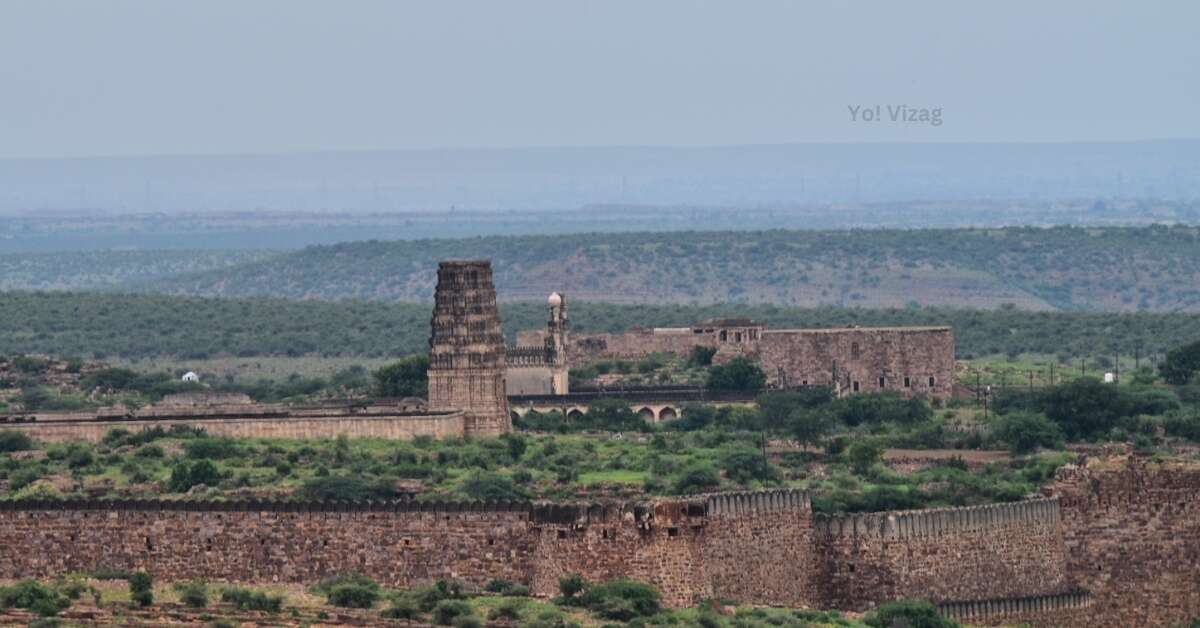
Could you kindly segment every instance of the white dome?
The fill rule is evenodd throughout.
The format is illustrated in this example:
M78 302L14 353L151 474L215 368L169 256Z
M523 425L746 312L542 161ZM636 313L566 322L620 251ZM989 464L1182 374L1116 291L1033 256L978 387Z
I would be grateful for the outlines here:
M554 292L549 295L548 302L550 306L555 307L562 305L562 297L558 292Z

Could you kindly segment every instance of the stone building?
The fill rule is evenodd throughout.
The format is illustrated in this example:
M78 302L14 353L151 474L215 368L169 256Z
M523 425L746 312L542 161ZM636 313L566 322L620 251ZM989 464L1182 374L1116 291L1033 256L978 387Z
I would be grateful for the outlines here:
M953 392L955 361L955 341L951 327L860 327L813 329L769 329L761 323L742 318L711 319L691 327L643 329L638 327L620 334L581 334L563 338L566 366L580 366L607 359L639 360L653 353L667 353L687 358L697 346L715 349L714 363L725 363L737 357L746 357L758 363L766 375L768 387L791 388L810 386L832 386L839 396L856 393L894 391L906 396L923 395L935 398L949 398ZM554 331L550 329L521 332L518 337L518 346L536 346L548 342Z
M464 431L466 436L495 436L511 431L511 422L505 389L506 351L496 299L490 261L446 261L439 264L434 309L431 322L429 381L429 409L433 412L459 410L464 412Z
M569 393L569 383L567 355L568 330L567 305L565 297L555 292L548 297L549 317L546 330L531 334L524 333L519 336L517 345L507 349L508 366L506 389L508 395L564 395Z

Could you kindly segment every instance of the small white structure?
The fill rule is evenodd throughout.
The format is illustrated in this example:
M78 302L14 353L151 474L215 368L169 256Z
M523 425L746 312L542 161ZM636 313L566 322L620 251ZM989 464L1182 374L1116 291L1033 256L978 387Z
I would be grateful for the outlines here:
M190 371L181 376L181 381L186 382L199 382L200 379L197 373Z
M1104 383L1107 383L1111 384L1116 382L1116 375L1112 372L1104 372Z

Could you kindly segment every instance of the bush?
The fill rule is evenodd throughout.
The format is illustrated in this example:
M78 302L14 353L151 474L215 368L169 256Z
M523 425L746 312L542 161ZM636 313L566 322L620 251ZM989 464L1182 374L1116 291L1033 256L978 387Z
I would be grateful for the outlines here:
M1170 351L1160 366L1160 372L1167 382L1174 385L1184 385L1200 370L1200 340Z
M688 363L690 366L703 367L708 367L712 365L713 358L717 352L717 348L705 346L694 346L689 356Z
M558 585L562 601L569 605L576 601L577 597L587 589L587 584L581 574L573 573L559 578Z
M952 620L944 618L939 615L935 606L929 602L918 600L902 600L884 604L866 617L865 623L873 628L893 628L902 626L906 628L956 628L960 625Z
M446 599L437 603L432 612L432 618L434 622L439 625L452 625L458 618L472 615L472 610L470 606L467 602L460 600Z
M152 578L147 572L136 572L131 574L128 580L131 596L131 600L140 607L147 607L153 604Z
M32 439L26 433L16 430L0 430L0 453L29 450L34 448Z
M579 604L606 619L627 622L638 617L647 617L657 614L661 609L659 592L651 585L630 580L615 580L590 587L580 599Z
M861 439L852 443L846 451L845 455L849 464L858 475L866 475L875 465L881 461L884 448L882 444L873 439Z
M460 488L461 492L472 499L485 500L511 500L520 499L528 496L527 492L522 488L516 485L510 477L501 474L479 470L475 470L462 483Z
M185 492L197 485L214 486L220 482L221 475L216 466L210 460L198 460L190 463L186 461L180 461L173 466L168 485L170 492Z
M31 579L26 579L9 586L0 587L0 608L22 608L45 617L53 616L70 606L70 601L66 596L52 588Z
M385 480L374 480L352 476L343 476L327 475L306 480L298 492L299 496L305 499L322 501L333 500L342 500L363 501L373 499L389 499L396 496L394 484Z
M222 602L229 603L239 610L244 611L262 611L270 613L277 613L281 611L284 598L278 595L269 595L262 592L238 587L228 587L222 590L221 597Z
M520 620L521 616L521 612L525 604L525 600L506 600L491 610L488 615L488 620L492 621L501 620L505 620L515 622Z
M759 366L747 357L737 357L726 364L713 367L709 372L706 387L711 390L727 390L750 391L762 390L766 382L765 375Z
M1041 414L1029 412L1015 412L997 417L993 433L999 440L1007 444L1013 453L1022 454L1029 453L1040 447L1056 449L1062 446L1062 432L1057 425Z
M702 492L720 485L720 477L716 469L712 464L705 461L694 461L685 468L673 484L673 491L679 494L686 494Z
M416 602L409 595L401 595L392 600L392 605L380 613L383 617L391 619L404 620L409 623L420 616L421 612Z
M225 437L205 437L188 441L183 444L187 457L195 459L220 459L237 457L243 454L242 448L238 440Z
M377 586L373 587L356 584L347 583L337 585L330 589L328 595L328 602L335 606L346 608L372 608L380 597L380 592Z
M194 608L205 608L208 604L208 587L206 582L199 579L173 585L175 589L180 595L180 601L187 606Z
M1171 436L1182 438L1196 442L1200 442L1200 413L1194 412L1188 413L1177 412L1169 414L1165 417L1163 423L1166 433Z
M417 397L424 398L428 396L428 384L427 373L429 365L429 357L424 355L405 358L387 365L373 372L372 376L374 380L374 394L383 397Z

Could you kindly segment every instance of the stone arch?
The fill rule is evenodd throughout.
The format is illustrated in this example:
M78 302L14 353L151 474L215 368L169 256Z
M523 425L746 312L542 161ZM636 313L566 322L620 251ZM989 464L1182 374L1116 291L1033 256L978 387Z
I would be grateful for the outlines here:
M637 412L640 418L649 421L653 422L655 419L655 412L651 408L647 407L641 407Z
M583 418L584 414L585 413L578 408L571 408L566 415L567 419L576 420Z
M659 414L658 421L664 421L673 420L679 417L674 407L668 406L664 406L661 410Z

